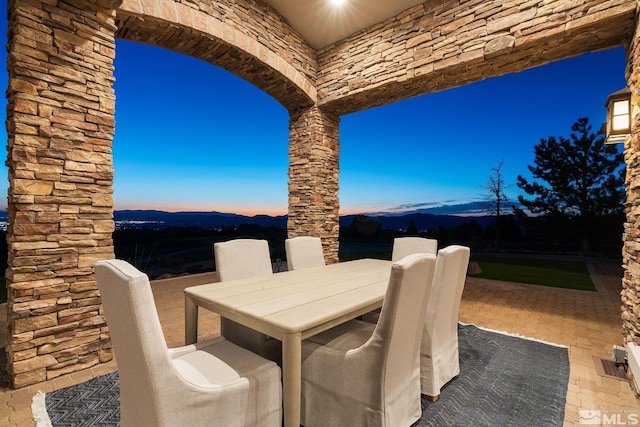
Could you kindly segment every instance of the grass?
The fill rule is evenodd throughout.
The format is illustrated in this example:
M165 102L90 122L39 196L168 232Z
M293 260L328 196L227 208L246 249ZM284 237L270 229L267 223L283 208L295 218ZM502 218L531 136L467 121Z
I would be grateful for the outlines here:
M562 288L592 291L596 291L586 265L583 261L574 261L506 256L476 255L472 254L472 261L478 262L482 271L478 274L471 274L469 276L489 279ZM340 261L346 261L363 258L371 258L390 259L391 253L380 251L357 252L339 253Z
M478 262L482 272L470 276L482 278L563 288L592 291L596 291L585 263L581 261L576 261L510 257L490 256L472 256L472 261Z

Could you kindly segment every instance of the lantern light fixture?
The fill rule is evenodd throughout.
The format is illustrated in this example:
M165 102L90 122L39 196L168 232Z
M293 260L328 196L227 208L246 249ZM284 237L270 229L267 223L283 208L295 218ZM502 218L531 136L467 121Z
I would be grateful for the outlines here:
M605 143L610 144L623 143L631 136L631 94L630 89L626 87L608 96L605 106L607 110L606 131L606 136Z

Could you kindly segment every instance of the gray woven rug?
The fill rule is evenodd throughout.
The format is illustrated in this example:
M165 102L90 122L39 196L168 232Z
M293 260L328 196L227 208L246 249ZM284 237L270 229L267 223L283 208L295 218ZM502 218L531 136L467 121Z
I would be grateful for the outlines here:
M441 389L440 397L436 402L422 401L423 412L421 419L413 426L492 426L525 427L562 426L569 374L568 348L480 329L472 325L460 325L459 330L459 352L461 373Z
M102 426L118 426L120 421L119 386L119 373L116 372L97 377L83 383L51 392L45 395L46 411L53 426L85 427Z
M465 426L521 426L525 427L562 426L569 372L568 350L565 348L485 330L469 325L460 325L459 330L459 343L461 374L442 389L439 400L434 403L423 400L423 417L413 426ZM53 426L107 426L119 424L119 382L117 372L73 386L45 394L46 410Z

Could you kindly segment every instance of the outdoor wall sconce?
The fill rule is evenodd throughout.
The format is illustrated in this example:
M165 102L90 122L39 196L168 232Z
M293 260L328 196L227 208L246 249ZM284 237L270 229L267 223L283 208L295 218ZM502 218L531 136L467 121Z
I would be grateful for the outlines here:
M631 93L629 88L624 88L608 96L605 105L607 109L606 132L605 144L623 143L630 137L631 131Z

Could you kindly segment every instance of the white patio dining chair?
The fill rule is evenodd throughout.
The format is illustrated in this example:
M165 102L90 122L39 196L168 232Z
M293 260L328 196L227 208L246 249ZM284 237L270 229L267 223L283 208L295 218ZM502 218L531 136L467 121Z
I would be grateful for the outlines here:
M216 270L219 281L235 280L262 275L274 274L267 240L255 239L235 239L230 241L214 243L214 254ZM282 353L282 345L280 341L226 318L221 317L221 334L230 341L279 364L281 363Z
M322 266L324 266L325 262L321 239L317 237L307 236L300 236L291 238L285 240L285 250L287 262L287 268L289 271L298 269Z
M437 240L419 237L399 237L394 239L392 251L392 262L395 262L409 255L418 253L435 254L437 253ZM377 323L380 313L380 309L377 309L363 315L362 320L372 323Z
M438 252L432 289L422 337L420 362L421 366L421 386L422 394L433 401L437 400L442 386L458 375L460 372L458 342L458 314L469 262L470 249L463 246L454 245L443 248Z
M392 251L392 261L397 261L410 254L420 253L437 254L437 247L438 243L436 239L431 239L420 237L400 237L394 239Z
M182 347L168 349L161 327L148 277L127 262L120 260L108 260L95 263L95 272L105 314L116 356L120 383L120 414L122 426L176 426L217 425L245 427L258 425L280 427L282 418L281 371L276 364L233 344L221 337Z
M419 349L435 264L435 255L415 254L401 260L391 266L391 272L379 322L374 324L357 320L352 320L302 341L302 400L301 413L302 425L310 426L408 426L419 419L421 415Z

